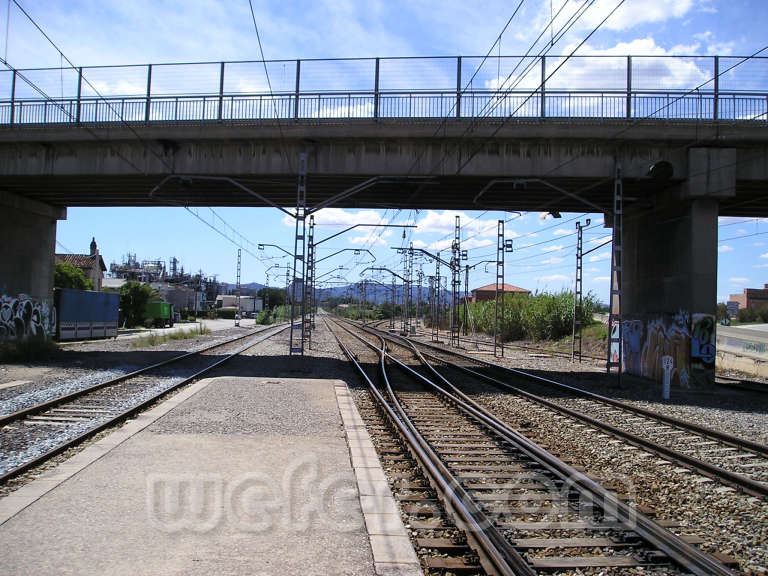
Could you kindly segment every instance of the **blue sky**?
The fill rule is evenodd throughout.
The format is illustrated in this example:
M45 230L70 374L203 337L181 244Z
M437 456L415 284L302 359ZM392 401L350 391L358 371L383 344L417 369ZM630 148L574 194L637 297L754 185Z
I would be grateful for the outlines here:
M369 56L482 55L488 51L518 2L319 1L279 2L253 1L267 59ZM183 62L257 59L259 54L247 0L229 1L47 1L19 0L72 62L79 66L157 62ZM628 0L580 50L582 54L702 55L748 55L762 47L768 22L768 4L763 0ZM235 277L236 247L182 208L72 208L58 228L59 249L85 253L94 235L108 264L130 252L145 260L179 258L187 271L199 269L230 282ZM460 214L471 263L494 257L497 219L506 219L507 236L515 239L515 252L507 257L506 281L531 290L571 288L574 274L575 222L590 217L594 226L585 232L585 251L602 243L610 232L599 225L602 215L564 214L558 221L537 213L523 214L465 212ZM417 223L403 240L401 230L359 229L323 245L319 257L343 248L369 248L377 257L376 265L399 266L400 258L390 247L410 242L430 250L449 247L455 213L437 211L329 210L319 214L316 236L321 239L354 223ZM718 298L768 282L768 220L733 218L720 220ZM14 67L60 66L60 56L12 5L8 37L2 34L2 53ZM277 210L216 208L214 212L252 243L266 242L292 247L293 229ZM523 53L550 16L550 0L526 0L501 40L501 54ZM608 300L609 247L604 246L585 258L584 288ZM615 5L618 0L598 0L562 41L560 53L568 53ZM356 282L363 267L347 252L321 264L318 275L345 264L344 276ZM702 72L697 69L685 76L678 70L662 70L655 82L685 88L700 80ZM265 267L284 260L261 260L245 254L242 280L264 282ZM472 271L471 286L491 283L493 275L481 265ZM582 0L554 0L555 11L565 1L564 15L584 4ZM6 29L6 7L0 8L0 32ZM202 208L198 215L211 221L215 214ZM284 81L277 69L272 78L274 85ZM434 273L432 264L424 264L425 274ZM277 257L279 252L254 252Z

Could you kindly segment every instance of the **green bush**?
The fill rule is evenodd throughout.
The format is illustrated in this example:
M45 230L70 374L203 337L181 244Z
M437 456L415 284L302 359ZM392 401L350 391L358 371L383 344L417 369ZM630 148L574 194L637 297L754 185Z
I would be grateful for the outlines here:
M529 339L534 340L556 340L572 333L573 315L573 293L568 290L557 294L543 292L530 295L505 295L504 306L504 317L502 337L505 340ZM476 331L493 334L495 317L495 300L469 304L470 323ZM595 294L591 292L583 297L582 311L580 320L585 327L593 323L593 316L599 305Z
M236 312L236 309L216 309L216 317L222 319L230 319L234 320Z

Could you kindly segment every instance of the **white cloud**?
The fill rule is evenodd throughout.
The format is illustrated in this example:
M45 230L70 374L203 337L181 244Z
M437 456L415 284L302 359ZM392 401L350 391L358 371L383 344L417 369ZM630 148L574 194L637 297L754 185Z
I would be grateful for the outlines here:
M608 282L610 281L610 277L608 276L597 276L592 279L593 282Z
M753 265L753 268L768 268L768 263L764 263L764 264Z
M442 211L427 210L426 214L417 222L417 232L426 234L431 233L435 233L443 235L450 234L452 240L455 227L455 217L460 216L461 229L463 234L484 237L494 236L497 232L498 220L490 219L483 220L478 218L474 218L461 211L452 211L448 210Z
M721 253L725 253L730 252L734 250L730 245L723 245L718 247L718 252Z
M426 243L422 241L417 239L412 242L413 247L416 248L423 249L427 247Z
M609 240L611 240L612 236L608 235L609 236L603 236L595 238L592 239L587 242L590 244L601 244Z
M571 278L565 275L559 274L544 276L535 278L536 281L548 283L549 282L555 282L559 281L566 282L570 282Z
M541 248L541 251L546 253L553 252L562 251L564 246L560 245L552 245L554 246L549 246Z
M732 277L728 280L733 284L741 285L749 282L749 278L743 277Z
M591 267L587 269L586 272L593 273L597 273L601 271L599 268L595 267Z
M384 218L382 214L375 210L367 210L353 211L337 208L325 208L315 213L315 225L334 228L343 228L352 226L356 224L387 224L388 220ZM283 224L292 228L295 227L295 221L291 216L285 215L282 220Z
M558 229L553 232L553 236L559 237L560 236L566 236L571 235L575 233L576 232L572 230L562 229Z
M754 242L753 245L755 247L761 247L765 245L764 242Z
M564 259L559 257L551 257L549 258L541 261L541 264L558 264L564 261Z
M640 2L624 2L608 19L601 28L620 31L630 29L643 24L664 22L673 19L679 19L687 15L694 6L693 0L644 0ZM591 29L599 25L610 13L616 5L614 1L605 0L596 2L592 8L586 10L583 17L578 20L578 27L584 29ZM570 0L571 7L566 8L560 18L564 20L583 3L577 0ZM554 26L558 25L557 19Z
M760 255L760 258L767 259L768 259L768 253L765 253Z
M592 256L589 258L589 262L597 262L610 259L611 255L611 251L608 251Z

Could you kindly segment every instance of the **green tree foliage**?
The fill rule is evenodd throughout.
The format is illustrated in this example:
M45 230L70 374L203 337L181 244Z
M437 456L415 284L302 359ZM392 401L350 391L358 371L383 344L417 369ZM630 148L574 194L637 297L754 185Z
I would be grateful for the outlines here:
M758 308L743 308L738 311L738 321L741 323L768 323L768 304Z
M728 318L727 305L721 302L717 304L717 309L716 316L718 321L724 320Z
M55 263L54 278L54 286L57 288L67 288L81 290L93 290L93 281L86 278L81 269L68 262Z
M257 296L263 298L266 304L265 296L268 290L268 307L271 309L285 304L285 290L271 287L267 288L265 287L257 291Z
M133 281L128 281L120 289L120 310L122 319L126 326L131 327L142 325L144 312L147 304L153 296L153 292L149 285L143 284Z

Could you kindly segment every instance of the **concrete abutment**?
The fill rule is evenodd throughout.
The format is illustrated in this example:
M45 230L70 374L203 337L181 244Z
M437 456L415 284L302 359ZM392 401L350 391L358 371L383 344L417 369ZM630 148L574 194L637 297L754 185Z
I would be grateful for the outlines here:
M0 228L0 239L3 249L0 261L0 339L46 338L53 334L55 327L55 311L53 306L54 260L57 221L66 219L66 208L58 208L0 190L0 210L3 216L3 224Z
M661 182L656 192L627 206L624 215L624 266L622 303L623 329L623 363L626 372L659 381L663 379L662 357L669 356L673 358L672 384L686 387L699 384L705 385L714 381L718 253L717 249L719 200L735 194L735 149L693 148L688 151L688 179L678 186L666 187Z

